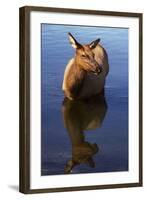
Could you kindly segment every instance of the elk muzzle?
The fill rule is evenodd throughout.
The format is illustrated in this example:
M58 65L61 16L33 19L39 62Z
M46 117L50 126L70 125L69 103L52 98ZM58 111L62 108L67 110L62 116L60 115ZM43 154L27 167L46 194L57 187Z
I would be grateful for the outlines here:
M96 65L96 67L92 70L92 74L93 73L97 75L99 75L102 71L102 67L98 65Z
M99 65L97 68L96 66L96 72L98 76L102 71L102 69Z

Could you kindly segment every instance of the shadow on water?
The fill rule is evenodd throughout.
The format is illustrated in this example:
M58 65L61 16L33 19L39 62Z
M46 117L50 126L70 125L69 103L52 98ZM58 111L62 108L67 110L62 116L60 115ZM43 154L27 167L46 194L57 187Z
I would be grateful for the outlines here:
M93 156L98 153L99 149L98 144L87 141L85 139L84 131L93 130L94 130L101 127L105 117L107 110L107 105L105 97L101 95L102 96L97 96L91 99L86 100L82 101L72 101L66 98L64 100L62 106L62 110L64 122L64 126L65 126L68 132L69 137L71 141L72 147L72 156L70 160L68 160L64 170L65 173L71 173L72 169L76 166L81 164L85 164L93 168L95 167L95 161L93 160Z

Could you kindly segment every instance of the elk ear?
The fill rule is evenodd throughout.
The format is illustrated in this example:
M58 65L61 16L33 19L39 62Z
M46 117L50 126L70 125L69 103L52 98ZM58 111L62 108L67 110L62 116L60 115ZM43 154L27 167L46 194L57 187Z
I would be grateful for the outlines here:
M97 46L100 41L100 39L98 39L94 41L89 44L89 46L92 50L93 49Z
M82 45L79 43L77 41L70 32L69 34L68 32L69 40L73 48L77 49L82 48Z

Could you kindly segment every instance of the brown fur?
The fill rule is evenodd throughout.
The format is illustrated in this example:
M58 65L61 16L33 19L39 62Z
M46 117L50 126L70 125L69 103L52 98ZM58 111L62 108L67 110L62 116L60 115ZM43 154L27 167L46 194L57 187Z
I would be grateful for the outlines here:
M66 97L67 97L72 100L74 99L78 99L87 98L93 95L98 94L103 90L105 82L105 78L108 73L109 68L108 63L108 57L106 52L104 48L100 45L97 43L101 40L100 39L96 40L89 44L85 45L80 45L70 33L69 37L71 45L76 49L75 55L73 59L71 59L66 68L66 70L64 74L63 86L62 87Z
M67 96L73 99L76 98L77 98L78 95L80 91L81 90L85 75L86 75L86 72L85 71L80 69L78 65L77 66L76 62L74 62L73 66L70 68L66 82L67 88L67 90L65 92L66 96Z

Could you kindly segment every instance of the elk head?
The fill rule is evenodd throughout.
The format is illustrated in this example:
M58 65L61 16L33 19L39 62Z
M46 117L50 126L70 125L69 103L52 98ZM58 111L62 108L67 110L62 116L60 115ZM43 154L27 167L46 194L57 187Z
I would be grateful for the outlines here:
M95 58L94 50L98 44L100 40L101 39L98 39L94 41L89 44L85 45L81 45L73 36L71 33L68 33L69 37L69 40L72 46L76 51L75 58L75 63L80 69L85 71L94 73L95 74L100 74L102 70L100 65L98 63Z

